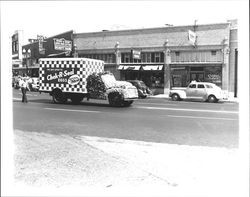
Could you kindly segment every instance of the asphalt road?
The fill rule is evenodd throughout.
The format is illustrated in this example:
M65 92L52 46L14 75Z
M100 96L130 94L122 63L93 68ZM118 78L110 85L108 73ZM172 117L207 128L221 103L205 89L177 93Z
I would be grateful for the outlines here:
M80 105L64 104L54 104L49 94L33 92L27 92L29 103L21 103L21 92L13 89L13 115L14 129L57 134L67 134L73 136L81 135L123 139L136 140L151 142L158 142L171 144L201 146L218 147L234 148L238 147L239 131L239 123L238 104L229 102L219 103L192 102L188 101L175 102L168 99L151 98L147 99L142 99L135 101L131 107L122 108L110 107L107 101L97 100L83 101Z

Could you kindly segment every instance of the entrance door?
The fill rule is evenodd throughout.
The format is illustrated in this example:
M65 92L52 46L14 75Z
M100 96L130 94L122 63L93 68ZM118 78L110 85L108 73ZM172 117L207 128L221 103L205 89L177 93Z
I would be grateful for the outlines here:
M191 73L190 74L190 82L194 80L198 82L204 82L204 72L193 72Z

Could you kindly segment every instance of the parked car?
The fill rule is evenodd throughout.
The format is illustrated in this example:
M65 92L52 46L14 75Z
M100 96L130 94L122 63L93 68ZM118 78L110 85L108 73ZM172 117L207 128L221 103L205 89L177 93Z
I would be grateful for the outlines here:
M129 82L134 86L137 88L139 98L145 98L150 95L152 95L152 91L147 87L143 81L137 80L128 80L128 82Z
M197 99L210 102L218 102L218 101L223 99L227 99L227 97L221 89L221 88L216 85L212 83L204 82L191 82L188 86L187 88L172 88L169 95L172 99L172 100L176 101L184 99Z

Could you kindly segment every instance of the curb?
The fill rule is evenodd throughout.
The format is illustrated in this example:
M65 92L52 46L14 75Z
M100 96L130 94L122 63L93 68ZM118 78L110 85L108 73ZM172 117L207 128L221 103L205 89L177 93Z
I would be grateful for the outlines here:
M157 95L149 96L146 98L159 99L169 99L169 100L172 98L166 95L162 94L161 95ZM239 98L230 98L222 100L224 102L225 102L239 103Z

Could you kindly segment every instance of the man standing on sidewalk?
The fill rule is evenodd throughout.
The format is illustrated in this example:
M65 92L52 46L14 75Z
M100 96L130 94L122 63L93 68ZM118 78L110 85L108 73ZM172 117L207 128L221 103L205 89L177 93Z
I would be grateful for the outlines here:
M20 84L22 93L22 102L28 103L26 102L28 102L27 99L26 93L27 89L30 90L28 86L28 82L26 78L24 78L20 80Z

